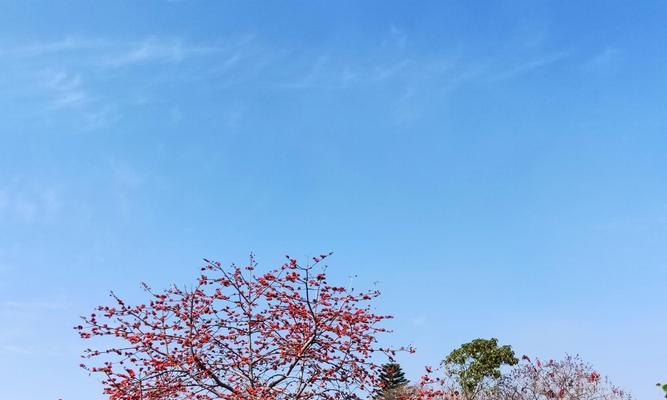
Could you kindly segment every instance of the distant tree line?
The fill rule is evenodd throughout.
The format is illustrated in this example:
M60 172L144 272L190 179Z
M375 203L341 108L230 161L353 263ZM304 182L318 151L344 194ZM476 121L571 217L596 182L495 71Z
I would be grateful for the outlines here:
M373 304L380 294L377 290L358 291L353 288L329 283L323 261L331 254L324 254L302 263L288 256L282 265L260 272L253 256L245 267L206 260L193 284L154 290L144 283L146 302L131 305L113 292L111 304L98 307L75 328L83 340L94 340L96 344L84 351L81 367L100 378L103 392L109 400L529 400L628 400L630 395L617 387L577 356L566 356L558 361L517 356L509 345L499 345L497 339L476 339L462 345L448 354L436 368L428 367L418 382L410 383L396 360L397 352L415 352L411 347L391 348L377 345L379 336L389 332L382 324L392 316L375 314ZM376 360L386 358L391 361L381 366Z

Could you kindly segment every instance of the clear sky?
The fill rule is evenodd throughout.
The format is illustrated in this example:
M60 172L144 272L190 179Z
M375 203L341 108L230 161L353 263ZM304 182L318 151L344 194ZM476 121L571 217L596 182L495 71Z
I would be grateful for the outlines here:
M330 263L334 280L364 287L375 283L384 293L377 307L396 316L389 342L413 344L419 352L399 360L414 379L426 364L436 364L457 345L478 337L496 337L523 353L548 358L577 353L641 399L659 399L655 383L667 377L667 3L663 1L300 1L4 1L0 2L0 394L1 400L102 399L98 383L77 367L82 344L71 327L97 304L107 303L110 288L131 299L141 299L140 280L156 286L191 282L203 257L242 263L254 251L262 267L276 265L286 253L299 258L334 250Z

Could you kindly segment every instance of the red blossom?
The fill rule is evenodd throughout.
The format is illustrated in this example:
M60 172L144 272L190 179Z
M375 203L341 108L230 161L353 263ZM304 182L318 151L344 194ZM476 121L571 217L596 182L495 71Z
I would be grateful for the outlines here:
M81 338L109 337L113 346L87 350L82 357L99 360L99 364L91 367L82 366L92 373L101 374L105 393L110 400L214 400L347 399L371 392L377 381L378 366L372 361L376 352L394 354L398 350L376 348L378 334L388 331L379 324L390 316L373 314L370 302L380 294L376 291L356 293L341 287L327 285L324 271L317 271L318 263L329 255L319 255L314 265L302 266L292 258L278 268L256 276L254 259L245 267L223 267L220 263L207 260L196 286L188 289L174 286L156 294L145 284L150 301L132 307L112 293L116 305L98 307L95 314L83 318L84 324L75 327Z

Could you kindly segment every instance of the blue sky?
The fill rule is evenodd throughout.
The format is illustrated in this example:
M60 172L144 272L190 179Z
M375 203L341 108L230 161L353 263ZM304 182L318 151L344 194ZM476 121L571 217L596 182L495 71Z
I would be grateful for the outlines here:
M464 341L493 335L522 353L548 358L577 353L641 399L660 398L654 384L666 378L667 296L667 112L667 3L660 1L517 2L277 1L164 1L54 2L25 0L0 3L0 360L0 399L101 399L100 386L77 367L82 346L71 327L95 305L107 302L110 288L131 299L141 299L140 280L157 287L190 281L204 257L244 263L251 250L265 267L280 263L284 254L301 257L334 250L330 273L339 281L365 287L375 282L384 293L378 309L397 315L389 342L414 344L418 354L400 359L412 379Z

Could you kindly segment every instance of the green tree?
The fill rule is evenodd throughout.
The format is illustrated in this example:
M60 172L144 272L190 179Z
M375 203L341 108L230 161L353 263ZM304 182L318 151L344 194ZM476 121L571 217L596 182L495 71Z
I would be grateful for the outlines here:
M658 383L657 386L661 387L662 389L665 393L665 398L667 398L667 384L662 384Z
M400 397L400 393L402 393L409 381L405 378L404 373L400 365L394 362L382 364L381 367L378 386L374 392L374 398L378 400L394 400Z
M513 351L509 345L499 346L496 338L490 339L476 339L459 347L450 353L442 363L448 375L460 389L465 400L475 400L481 392L496 384L501 377L500 368L505 365L515 366L518 362Z

